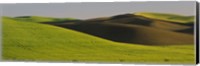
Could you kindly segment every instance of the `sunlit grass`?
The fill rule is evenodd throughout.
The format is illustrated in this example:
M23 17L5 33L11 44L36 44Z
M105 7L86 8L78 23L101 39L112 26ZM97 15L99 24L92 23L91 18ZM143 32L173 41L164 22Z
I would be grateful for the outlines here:
M138 15L150 18L163 20L175 22L185 23L189 23L194 22L194 16L185 16L173 14L157 13L149 12L137 12L139 13L135 13L135 15Z
M66 61L71 62L69 61L78 62L111 62L144 63L168 63L193 64L195 63L194 59L194 49L193 45L189 45L179 46L180 45L172 46L149 46L134 44L129 44L114 42L93 36L72 30L58 27L44 24L42 24L35 22L16 21L15 19L3 17L3 60L25 61Z

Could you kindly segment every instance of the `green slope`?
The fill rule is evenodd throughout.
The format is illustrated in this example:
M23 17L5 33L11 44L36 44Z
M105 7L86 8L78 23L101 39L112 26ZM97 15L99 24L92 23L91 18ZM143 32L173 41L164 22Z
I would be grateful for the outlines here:
M186 23L194 22L194 16L186 16L171 14L159 13L145 12L139 12L134 14L137 15L143 16L149 18L157 19L169 21L175 22Z
M3 56L2 54L3 60L9 61L12 60L17 61L15 60L22 61L66 61L71 62L69 61L82 62L111 62L144 63L182 63L180 64L186 63L184 64L190 63L194 64L194 50L193 45L171 46L148 46L133 44L129 44L113 42L111 41L96 37L86 34L68 29L58 27L44 24L42 24L35 22L28 22L16 21L15 19L4 17L3 20Z
M34 22L47 22L60 21L72 20L76 20L78 19L70 18L56 18L48 17L34 16L22 16L18 17L12 18L19 21L23 21Z

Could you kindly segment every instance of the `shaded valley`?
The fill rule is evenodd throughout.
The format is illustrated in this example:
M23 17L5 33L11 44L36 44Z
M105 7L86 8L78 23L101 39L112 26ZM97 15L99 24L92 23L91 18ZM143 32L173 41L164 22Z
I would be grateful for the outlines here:
M141 16L132 14L121 14L123 15L111 16L113 17L97 18L84 20L72 21L52 22L42 22L42 23L54 25L62 27L71 29L89 34L100 37L106 39L118 42L132 43L136 44L153 45L175 45L190 44L194 44L193 33L194 31L193 26L194 28L194 24L188 23L182 23L169 21L163 20L154 19Z

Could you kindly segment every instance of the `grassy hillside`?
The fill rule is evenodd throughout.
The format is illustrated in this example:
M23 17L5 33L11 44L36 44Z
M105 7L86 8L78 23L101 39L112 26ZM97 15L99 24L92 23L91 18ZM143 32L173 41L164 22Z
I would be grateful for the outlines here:
M194 59L194 50L193 45L188 45L166 46L150 46L131 44L120 43L114 42L86 34L68 29L44 24L42 24L35 22L18 21L12 18L3 17L3 22L3 55L3 60L26 61L66 61L71 62L69 61L78 62L111 62L144 63L174 63L189 64L187 63L193 64L195 63Z
M48 17L34 16L22 16L18 17L12 18L18 20L19 21L23 21L36 22L52 22L59 21L72 20L77 20L73 18L56 18Z
M139 13L135 13L135 15L138 15L150 18L163 20L175 22L186 23L194 22L194 16L184 16L172 14L158 13L144 12L137 12Z
M132 43L148 45L177 45L190 44L194 44L194 39L193 35L189 35L184 33L176 32L173 31L156 28L156 29L153 27L148 27L140 25L135 24L131 24L115 23L108 23L94 22L83 22L79 23L75 22L72 24L66 24L68 23L62 24L57 24L57 22L53 22L55 23L54 25L75 30L97 36L110 40L118 42ZM125 23L125 20L124 21Z
M98 36L112 41L128 43L132 43L148 45L177 45L190 44L194 44L193 27L192 29L193 26L177 23L173 23L168 21L162 20L157 20L143 17L131 14L119 14L121 15L117 15L107 18L97 18L85 20L83 20L80 22L57 22L45 23L47 24L54 25L65 28L76 30L82 32L87 33L91 35Z

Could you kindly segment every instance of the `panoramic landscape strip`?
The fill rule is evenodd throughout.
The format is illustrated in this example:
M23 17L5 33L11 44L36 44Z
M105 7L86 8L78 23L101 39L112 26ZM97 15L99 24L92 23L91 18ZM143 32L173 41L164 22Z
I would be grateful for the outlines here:
M114 63L118 62L123 63L159 63L182 64L195 64L194 45L194 16L185 16L173 14L149 12L139 12L137 13L128 13L116 15L105 17L94 18L88 19L64 18L59 18L36 16L26 16L10 17L4 16L2 17L3 29L3 42L2 46L3 60L8 61L42 61L65 62L109 62Z

